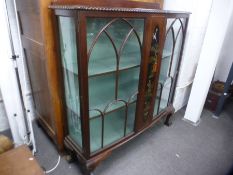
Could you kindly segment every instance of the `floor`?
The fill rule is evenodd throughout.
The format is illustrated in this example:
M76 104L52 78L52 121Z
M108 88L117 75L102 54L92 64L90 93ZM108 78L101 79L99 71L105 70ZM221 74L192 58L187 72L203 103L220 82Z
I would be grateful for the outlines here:
M203 112L200 124L198 126L194 126L182 120L184 113L184 109L175 114L173 120L173 124L169 127L164 126L162 123L146 132L134 140L115 151L112 155L101 164L94 172L95 175L178 175L225 175L233 165L233 102L227 106L221 115L219 119L214 119L209 111L205 110ZM58 157L58 155L53 145L40 128L39 129L36 125L35 130L38 151L36 157L42 167L48 170L56 164ZM82 175L76 163L69 164L62 158L60 163L58 166L50 175Z

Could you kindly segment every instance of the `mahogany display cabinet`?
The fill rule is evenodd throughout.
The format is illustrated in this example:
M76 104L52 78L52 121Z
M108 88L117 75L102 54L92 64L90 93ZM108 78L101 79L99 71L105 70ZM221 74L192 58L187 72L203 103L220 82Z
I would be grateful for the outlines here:
M169 125L169 120L174 111L172 104L183 50L187 26L188 25L189 13L181 12L175 12L152 9L134 8L106 7L97 7L83 6L71 4L58 4L54 3L49 7L54 10L54 32L57 33L57 46L60 53L60 63L57 67L61 73L61 80L59 89L63 95L64 116L65 120L65 146L68 151L79 159L82 169L85 174L90 174L100 162L106 158L113 150L126 143L154 125L164 117L165 125Z

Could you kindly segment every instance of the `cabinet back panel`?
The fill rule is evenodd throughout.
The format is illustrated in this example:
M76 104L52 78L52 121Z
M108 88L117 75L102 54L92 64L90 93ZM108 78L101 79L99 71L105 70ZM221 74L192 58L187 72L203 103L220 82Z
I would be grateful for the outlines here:
M40 0L16 0L16 6L21 33L22 44L24 51L25 60L26 60L29 73L30 84L31 84L36 111L39 118L42 118L42 124L49 128L47 130L50 136L54 137L55 132L52 107L49 88L49 84L47 74L47 67L46 69L47 61L45 55L45 53L42 33L40 13Z

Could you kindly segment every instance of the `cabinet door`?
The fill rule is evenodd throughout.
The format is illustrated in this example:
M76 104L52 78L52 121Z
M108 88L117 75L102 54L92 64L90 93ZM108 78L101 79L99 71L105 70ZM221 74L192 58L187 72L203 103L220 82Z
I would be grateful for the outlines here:
M137 130L140 130L147 126L151 123L152 119L154 99L154 97L156 93L158 82L157 78L159 73L161 62L162 53L164 41L165 31L165 18L162 16L151 16L147 21L146 27L147 31L147 34L145 40L143 52L144 52L144 58L146 63L144 69L144 79L143 83L144 89L141 89L140 98L144 100L142 104L138 110L137 122L136 124Z
M159 76L159 83L157 89L156 98L154 106L154 110L153 114L154 118L170 104L172 103L172 101L176 84L177 75L178 75L181 53L181 49L183 44L186 22L186 18L168 18L167 21L165 40L165 43L162 56L161 65Z
M90 149L92 153L112 144L120 140L134 131L134 126L136 106L138 92L140 68L141 62L143 36L144 32L144 18L115 18L91 17L87 17L86 21L87 39L88 79L89 109L90 145Z

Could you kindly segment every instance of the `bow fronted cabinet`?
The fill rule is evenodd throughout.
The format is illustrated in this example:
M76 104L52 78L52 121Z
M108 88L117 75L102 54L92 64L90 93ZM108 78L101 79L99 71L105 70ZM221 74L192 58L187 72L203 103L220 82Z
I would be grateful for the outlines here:
M60 85L58 88L62 95L64 112L64 128L59 128L65 130L65 148L73 155L78 158L82 166L84 173L88 174L115 149L126 143L154 125L162 119L166 125L169 125L169 120L174 111L172 104L178 75L189 17L189 13L166 11L154 9L110 7L93 7L82 5L53 3L49 8L53 9L54 15L54 31L57 35L57 45L59 53L59 64L57 68L60 73Z

